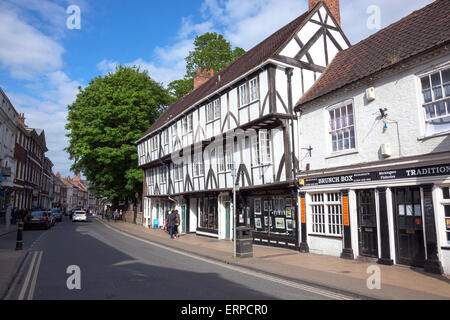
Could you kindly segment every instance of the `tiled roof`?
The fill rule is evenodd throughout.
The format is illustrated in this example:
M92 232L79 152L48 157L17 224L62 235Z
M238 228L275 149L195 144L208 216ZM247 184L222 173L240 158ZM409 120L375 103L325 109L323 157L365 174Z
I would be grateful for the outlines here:
M177 116L186 110L223 87L229 84L238 78L274 56L293 36L295 32L299 30L304 23L314 14L323 2L319 2L312 10L306 12L279 30L257 45L237 59L232 63L215 75L207 82L183 97L167 108L163 113L144 134L141 139L160 128L172 120Z
M296 104L296 109L318 98L386 69L398 64L412 57L448 43L450 38L450 0L438 0L415 12L349 48L337 54L334 59L314 85L308 90Z

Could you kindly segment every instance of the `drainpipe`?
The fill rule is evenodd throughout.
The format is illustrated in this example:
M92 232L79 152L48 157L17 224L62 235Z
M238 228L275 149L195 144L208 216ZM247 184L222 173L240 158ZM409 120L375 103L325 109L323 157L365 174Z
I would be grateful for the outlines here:
M292 153L291 153L293 168L294 186L295 184L296 189L298 189L296 172L295 153L296 154L295 150L294 131L294 114L293 110L292 91L292 82L293 68L286 68L285 71L286 76L287 74L288 94L288 106L291 117L290 125L291 127L291 149Z

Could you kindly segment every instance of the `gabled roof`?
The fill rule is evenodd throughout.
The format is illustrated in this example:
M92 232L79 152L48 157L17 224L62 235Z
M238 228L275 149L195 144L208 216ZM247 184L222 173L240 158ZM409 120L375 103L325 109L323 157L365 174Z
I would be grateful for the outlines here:
M418 10L347 49L338 53L326 70L317 81L302 97L296 104L296 110L320 97L356 83L361 80L397 65L413 57L449 43L450 37L450 0L438 0L423 8Z
M204 99L224 88L255 68L259 66L277 54L309 19L324 3L320 2L311 10L306 12L273 34L244 54L214 76L207 82L183 97L167 108L163 113L151 126L137 142L159 129L189 108L198 104Z

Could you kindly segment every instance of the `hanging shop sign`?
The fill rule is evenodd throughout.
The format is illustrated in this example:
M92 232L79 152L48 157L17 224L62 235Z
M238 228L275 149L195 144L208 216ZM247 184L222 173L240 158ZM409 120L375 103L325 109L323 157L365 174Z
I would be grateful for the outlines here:
M442 164L444 165L439 165L402 169L390 170L362 173L358 173L327 177L300 179L299 181L302 186L312 186L345 183L355 183L377 181L383 181L396 179L411 178L445 175L450 175L450 164Z

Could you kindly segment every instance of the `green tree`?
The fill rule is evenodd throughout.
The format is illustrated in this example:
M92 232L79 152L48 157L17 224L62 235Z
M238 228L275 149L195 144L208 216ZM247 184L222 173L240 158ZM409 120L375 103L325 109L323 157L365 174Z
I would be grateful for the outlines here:
M75 102L69 106L68 121L65 128L71 132L67 134L69 138L69 146L65 149L74 162L71 168L74 172L82 172L92 185L92 190L100 190L104 197L108 197L115 205L122 200L128 201L135 198L135 192L141 193L142 187L142 170L137 168L137 149L135 143L159 116L164 107L168 105L171 99L166 89L160 84L151 79L146 71L141 72L139 68L118 66L115 71L103 77L99 76L92 80L86 88L80 88Z
M239 47L232 48L231 44L219 33L208 33L195 37L194 44L194 48L185 59L186 61L186 74L183 79L177 80L170 83L168 87L171 94L176 101L186 94L193 90L193 80L197 72L197 68L209 70L213 69L215 73L219 72L243 54L246 52L243 49Z

